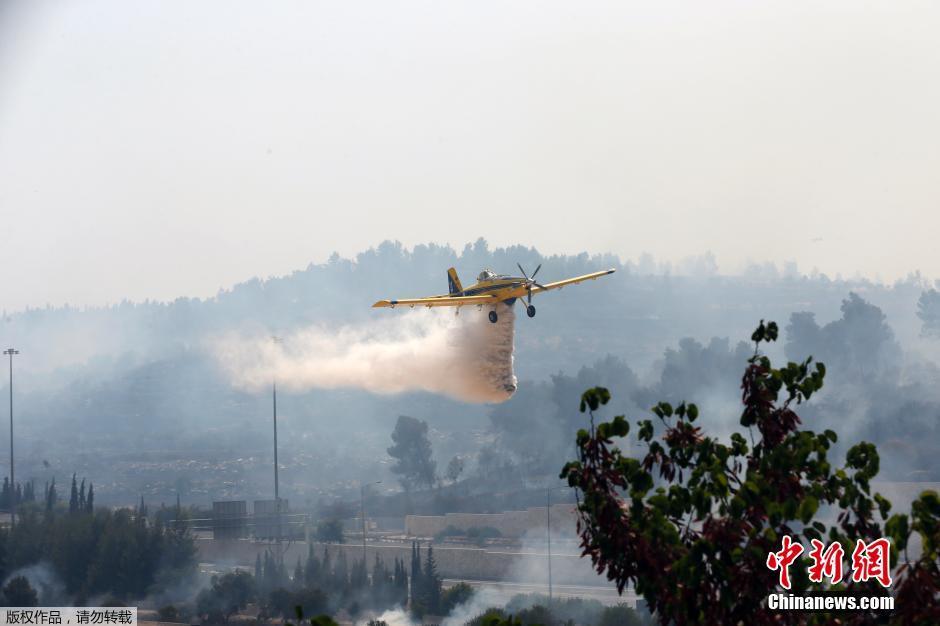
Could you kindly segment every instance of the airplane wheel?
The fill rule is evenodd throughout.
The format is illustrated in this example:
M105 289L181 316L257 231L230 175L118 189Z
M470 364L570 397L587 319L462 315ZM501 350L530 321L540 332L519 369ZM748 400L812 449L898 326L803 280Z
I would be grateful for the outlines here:
M532 318L535 316L536 312L536 308L532 305L531 304L527 306L526 311L528 317Z
M494 311L490 311L488 315L489 321L495 324L498 320L498 316L496 312Z

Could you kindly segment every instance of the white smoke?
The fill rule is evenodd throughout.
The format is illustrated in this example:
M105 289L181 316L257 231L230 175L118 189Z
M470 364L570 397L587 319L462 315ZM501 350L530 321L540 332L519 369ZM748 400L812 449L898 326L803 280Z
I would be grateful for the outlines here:
M407 612L400 608L396 608L384 612L377 616L360 619L355 622L356 626L368 626L369 621L374 620L386 623L389 626L420 626L420 622L416 622L411 618Z
M458 316L439 310L376 311L376 322L368 325L333 328L314 326L286 335L276 342L267 334L245 335L234 332L211 341L211 349L236 386L250 390L264 388L273 380L291 390L302 391L314 388L356 388L383 394L416 391L441 393L466 402L493 403L508 400L515 391L517 382L513 369L514 313L511 306L497 305L499 320L490 324L484 311L469 306Z
M40 606L69 606L72 600L65 591L65 585L49 564L45 562L39 562L19 569L11 573L0 582L0 587L6 586L12 579L21 576L26 578L30 586L36 591Z
M441 622L440 626L464 626L469 622L489 609L505 607L506 601L505 595L490 588L476 589L473 594L467 602L457 605Z

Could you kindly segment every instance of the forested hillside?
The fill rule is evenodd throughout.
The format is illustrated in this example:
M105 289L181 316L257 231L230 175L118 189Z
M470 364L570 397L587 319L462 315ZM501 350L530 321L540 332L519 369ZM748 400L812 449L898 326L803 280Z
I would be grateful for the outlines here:
M889 478L940 480L940 370L937 366L940 344L931 329L939 300L927 282L916 275L892 285L803 274L794 267L755 266L738 276L719 275L709 254L670 267L646 256L627 262L609 255L546 256L523 246L493 249L480 240L460 250L430 244L409 249L388 241L349 260L337 256L282 277L254 278L220 291L214 298L116 304L87 310L63 306L4 312L0 341L17 347L17 478L62 481L75 470L93 480L99 502L133 502L141 492L151 498L205 503L216 497L263 497L270 489L270 395L233 388L208 346L226 331L284 335L311 326L333 330L416 313L369 308L376 299L446 293L446 269L454 265L466 285L484 268L515 274L517 261L530 271L542 263L539 280L548 281L613 266L619 271L608 278L536 297L537 317L516 319L515 369L521 384L514 398L497 406L464 404L426 393L375 395L353 389L315 390L280 394L282 487L293 503L314 502L363 478L389 478L386 450L396 418L403 414L426 420L440 469L456 454L467 459L467 475L484 474L496 449L501 463L515 464L533 481L557 474L557 459L580 422L575 403L586 386L606 385L630 415L653 403L693 389L704 418L718 428L736 423L736 381L748 350L737 343L760 318L786 321L784 356L810 354L835 366L833 380L807 415L838 423L846 438L877 440Z

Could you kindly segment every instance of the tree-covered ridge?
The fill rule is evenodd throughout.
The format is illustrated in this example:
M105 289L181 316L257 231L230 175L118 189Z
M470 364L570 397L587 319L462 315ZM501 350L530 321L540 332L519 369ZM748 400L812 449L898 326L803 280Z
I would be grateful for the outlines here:
M821 274L803 275L791 267L780 270L771 265L753 265L741 275L718 275L708 255L672 266L642 254L637 261L622 260L613 254L544 255L534 248L520 245L494 248L481 238L459 250L431 243L407 248L400 243L388 241L348 259L335 254L327 262L309 265L284 276L249 279L204 298L181 297L169 302L124 302L96 307L76 308L69 305L4 312L0 335L4 341L16 339L31 353L35 363L49 362L46 345L51 340L74 347L76 330L88 338L81 346L85 354L159 353L191 346L206 334L249 323L282 329L322 322L347 322L373 319L368 306L380 297L419 295L446 292L445 269L454 265L467 283L484 267L514 273L518 263L531 268L541 264L545 280L613 267L619 272L608 280L591 285L592 295L547 295L540 317L552 309L556 319L574 317L575 322L619 320L646 334L671 326L670 342L677 336L731 335L731 322L746 323L745 312L756 303L781 318L797 310L831 308L851 290L867 293L895 319L903 310L906 322L915 323L915 301L930 286L918 275L889 286L862 280L833 280ZM687 305L693 297L697 305L693 311Z
M349 259L335 257L285 276L250 280L203 299L181 298L173 302L122 303L93 309L51 308L7 314L0 326L0 341L17 346L18 437L32 453L23 457L16 476L39 487L56 476L64 483L74 468L87 477L98 474L105 459L116 480L94 484L99 503L124 503L140 494L169 501L180 491L187 502L260 497L269 486L255 469L268 461L267 426L259 417L270 412L268 395L234 388L210 350L211 342L228 332L287 335L304 328L370 328L377 322L414 319L415 311L370 309L377 297L422 295L446 290L445 268L453 264L467 281L483 267L512 272L517 261L528 267L543 264L540 276L566 276L612 266L620 271L602 281L541 296L538 318L516 322L514 367L520 382L515 398L495 407L465 404L421 392L382 397L347 389L281 393L291 435L283 440L283 458L293 465L282 478L292 501L305 500L313 490L310 480L332 483L350 479L349 466L388 478L390 419L403 414L427 422L437 464L442 470L453 457L467 459L464 478L488 472L493 450L471 431L488 430L499 443L501 459L537 477L551 475L550 455L570 444L571 400L585 387L603 382L627 411L658 399L676 400L678 389L703 389L702 406L729 404L735 399L727 390L742 348L729 340L751 325L755 312L787 321L785 343L820 341L821 358L841 366L821 399L810 408L824 419L846 419L858 435L886 444L885 475L895 480L936 480L940 342L921 334L918 301L929 285L918 276L890 285L757 267L736 276L717 275L707 257L669 269L647 257L626 262L607 255L544 255L524 245L496 249L481 240L460 249L432 244L410 248L389 241ZM532 438L514 436L537 427L545 434L540 448ZM867 338L849 348L844 333ZM220 485L215 474L230 476L233 487ZM319 471L304 473L315 456ZM0 376L0 396L7 382Z

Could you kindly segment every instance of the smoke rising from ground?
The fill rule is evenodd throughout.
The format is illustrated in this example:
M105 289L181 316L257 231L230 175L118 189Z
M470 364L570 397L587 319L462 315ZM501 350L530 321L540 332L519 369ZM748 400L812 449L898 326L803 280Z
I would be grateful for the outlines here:
M68 606L72 600L66 592L64 583L49 563L44 560L31 565L17 569L0 581L0 587L4 587L14 578L21 576L26 578L30 586L36 591L41 606Z
M445 311L414 310L375 313L375 324L336 327L312 326L289 334L276 341L268 334L229 334L211 341L212 351L235 386L248 390L256 390L269 385L272 380L294 392L314 389L356 388L382 394L421 391L440 393L465 402L496 403L509 399L515 391L517 382L513 370L514 313L512 307L498 304L499 322L490 324L484 311L469 307L457 316Z
M418 626L420 622L416 623L408 614L407 612L400 608L387 610L376 616L371 616L366 618L360 619L355 622L355 626L367 626L374 620L385 623L389 626Z

